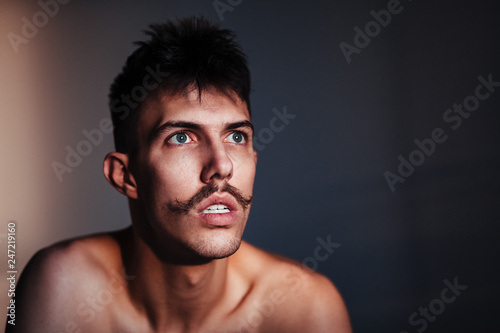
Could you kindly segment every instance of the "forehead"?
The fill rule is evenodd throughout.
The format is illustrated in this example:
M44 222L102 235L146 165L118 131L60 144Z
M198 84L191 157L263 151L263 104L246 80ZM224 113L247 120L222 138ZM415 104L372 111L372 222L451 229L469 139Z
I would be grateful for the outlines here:
M249 110L246 103L239 98L235 93L231 94L226 94L213 89L203 90L200 96L197 89L191 89L187 91L179 94L164 93L147 100L141 109L138 121L138 133L140 138L147 134L155 128L168 121L186 121L196 123L208 127L216 127L220 125L235 122L250 120Z

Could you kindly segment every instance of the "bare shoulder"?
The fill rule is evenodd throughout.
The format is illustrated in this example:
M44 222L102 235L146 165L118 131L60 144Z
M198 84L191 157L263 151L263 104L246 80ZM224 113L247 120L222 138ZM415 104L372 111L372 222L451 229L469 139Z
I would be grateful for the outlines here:
M33 256L21 274L15 295L16 313L15 332L78 332L78 313L81 304L85 304L85 299L107 284L114 268L117 264L116 257L119 248L114 237L109 234L102 234L61 242L39 251Z
M241 249L240 258L247 268L246 272L254 282L254 291L252 304L262 315L262 320L259 331L314 332L339 332L343 333L352 332L349 317L343 299L334 284L326 277L290 259L261 250L244 242ZM252 318L248 317L249 325Z

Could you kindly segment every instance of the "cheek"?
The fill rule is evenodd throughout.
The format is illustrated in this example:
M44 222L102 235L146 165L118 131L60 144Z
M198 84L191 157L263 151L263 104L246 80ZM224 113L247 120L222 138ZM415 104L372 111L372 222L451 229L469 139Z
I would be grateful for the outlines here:
M252 192L255 175L256 170L256 166L253 157L251 158L247 158L243 159L238 162L234 163L233 168L234 173L233 178L234 184L238 183L240 190L248 194Z
M198 190L200 185L197 181L200 177L197 163L187 154L166 157L162 156L155 158L151 158L147 165L149 165L147 177L154 192L154 196L168 200L175 198L181 200L191 196Z

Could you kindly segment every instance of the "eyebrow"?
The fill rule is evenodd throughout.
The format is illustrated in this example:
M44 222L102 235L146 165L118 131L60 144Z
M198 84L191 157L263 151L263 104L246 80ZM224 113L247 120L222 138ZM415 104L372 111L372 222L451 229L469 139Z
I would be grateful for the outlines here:
M154 141L163 133L169 129L174 128L183 128L197 130L202 130L204 126L199 124L185 121L168 121L151 131L148 137L148 143L150 144ZM249 120L231 123L226 124L225 129L226 130L236 129L241 128L249 128L253 136L254 128L253 124Z
M227 124L225 128L226 130L229 129L245 128L249 128L253 135L254 130L254 126L253 125L250 121L246 120L244 121L243 121L232 123Z

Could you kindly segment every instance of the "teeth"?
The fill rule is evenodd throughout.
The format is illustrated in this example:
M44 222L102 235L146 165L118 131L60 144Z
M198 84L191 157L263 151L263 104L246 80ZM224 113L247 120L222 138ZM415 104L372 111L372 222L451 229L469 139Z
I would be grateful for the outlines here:
M219 204L215 204L208 207L202 212L205 213L226 213L230 212L230 210L227 206Z

